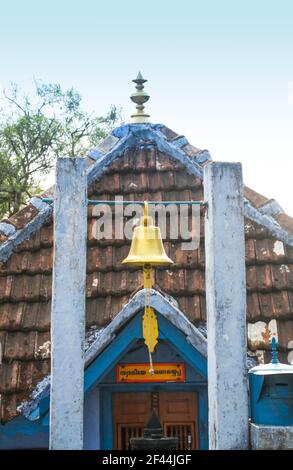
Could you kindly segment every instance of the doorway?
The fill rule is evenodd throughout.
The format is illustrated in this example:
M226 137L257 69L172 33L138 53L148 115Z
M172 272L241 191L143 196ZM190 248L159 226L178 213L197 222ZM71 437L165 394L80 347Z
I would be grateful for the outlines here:
M168 437L178 437L178 445L177 450L193 450L198 448L198 423L197 392L169 392L162 391L158 392L133 392L113 393L113 418L114 448L118 450L130 450L130 438L142 436L144 427L148 419L151 409L155 410L163 427L164 435Z

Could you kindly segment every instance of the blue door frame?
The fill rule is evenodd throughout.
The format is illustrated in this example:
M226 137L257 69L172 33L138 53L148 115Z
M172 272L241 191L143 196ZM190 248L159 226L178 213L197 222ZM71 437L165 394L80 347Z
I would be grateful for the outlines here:
M199 450L208 449L208 410L207 385L204 381L203 383L173 384L134 384L100 385L100 446L102 450L113 450L113 427L112 404L112 395L117 392L121 393L125 392L147 392L172 391L183 392L192 391L197 393L198 399L197 407L198 411Z

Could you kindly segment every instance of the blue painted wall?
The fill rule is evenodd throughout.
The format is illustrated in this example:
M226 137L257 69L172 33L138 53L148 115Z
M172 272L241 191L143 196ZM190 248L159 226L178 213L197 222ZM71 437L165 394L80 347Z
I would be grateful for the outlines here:
M47 449L49 444L49 431L48 426L43 426L40 420L36 421L30 421L23 417L18 417L4 425L0 425L0 449L38 449Z
M92 390L86 394L85 398L84 411L84 450L94 450L100 448L100 403L99 390L97 387Z
M282 374L266 375L266 376L249 373L250 389L251 418L253 423L263 425L286 426L293 426L293 374Z
M47 424L42 424L42 420L31 421L23 417L18 417L11 421L5 425L0 426L0 450L9 449L48 449L49 445L49 428ZM100 407L99 392L98 388L95 388L86 394L84 408L84 449L87 450L99 449L100 445Z

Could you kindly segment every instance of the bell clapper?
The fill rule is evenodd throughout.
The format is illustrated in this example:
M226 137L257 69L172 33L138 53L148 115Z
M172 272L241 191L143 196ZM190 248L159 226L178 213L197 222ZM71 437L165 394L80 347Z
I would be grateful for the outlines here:
M145 265L143 269L144 279L145 297L145 306L150 306L150 297L152 284L151 279L151 266L149 265Z
M153 366L152 355L149 349L149 358L150 366L149 373L152 375L154 375L154 370Z
M151 275L151 265L146 264L143 268L144 279L145 297L145 309L143 319L143 335L146 345L148 349L150 366L149 372L152 376L154 372L152 358L152 353L154 350L157 343L158 333L158 324L156 316L154 310L150 306L150 297L152 284Z

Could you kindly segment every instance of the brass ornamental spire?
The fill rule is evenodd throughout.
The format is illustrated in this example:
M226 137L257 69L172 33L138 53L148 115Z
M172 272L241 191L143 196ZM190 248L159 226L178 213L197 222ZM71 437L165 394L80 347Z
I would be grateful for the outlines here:
M133 93L130 97L133 102L136 103L136 112L131 115L130 123L145 123L149 122L150 115L144 112L144 103L148 101L150 97L148 93L144 89L144 83L148 81L145 80L140 72L139 72L136 79L132 80L136 85L136 89L137 91Z

